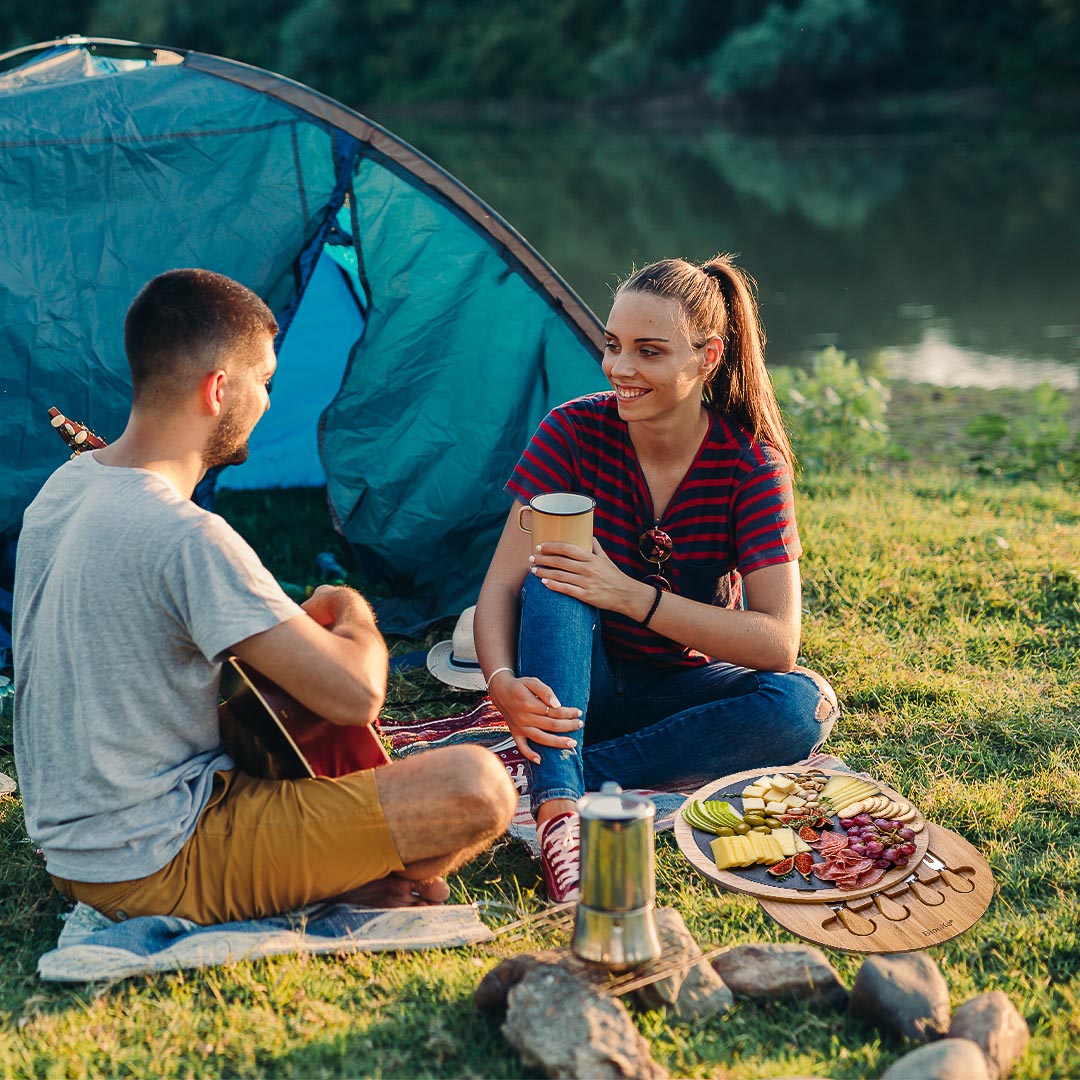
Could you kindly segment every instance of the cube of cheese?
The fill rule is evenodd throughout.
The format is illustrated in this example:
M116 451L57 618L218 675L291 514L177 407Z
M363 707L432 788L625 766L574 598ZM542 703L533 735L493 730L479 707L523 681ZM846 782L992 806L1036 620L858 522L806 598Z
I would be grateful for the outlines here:
M743 808L748 811L753 810L765 810L765 801L761 798L752 797L743 799Z
M764 803L764 809L767 813L776 814L781 814L785 812L785 806L783 802L774 801L770 801Z
M778 775L772 778L772 782L771 786L784 793L790 793L795 786L795 781L790 778Z
M753 785L749 785L743 789L742 793L743 797L762 797L764 794L766 789L763 787L755 784Z

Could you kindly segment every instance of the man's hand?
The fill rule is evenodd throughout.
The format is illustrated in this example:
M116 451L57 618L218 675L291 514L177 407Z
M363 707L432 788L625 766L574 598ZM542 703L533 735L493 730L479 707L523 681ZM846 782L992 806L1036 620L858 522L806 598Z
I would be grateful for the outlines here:
M346 586L321 585L300 606L308 615L325 628L332 630L339 626L365 624L375 625L375 619L371 607L358 591Z
M234 650L239 658L266 675L299 701L330 722L347 725L369 724L376 721L385 699L388 663L387 649L369 605L356 590L339 586L320 586L301 607L304 613L235 645Z

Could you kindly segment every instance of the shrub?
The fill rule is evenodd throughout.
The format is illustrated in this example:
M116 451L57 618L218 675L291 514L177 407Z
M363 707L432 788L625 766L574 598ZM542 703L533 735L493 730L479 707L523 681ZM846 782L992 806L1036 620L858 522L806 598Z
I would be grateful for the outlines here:
M979 472L1004 476L1013 479L1038 479L1053 476L1060 479L1073 480L1080 478L1080 434L1070 436L1067 414L1069 403L1066 394L1045 383L1035 388L1030 397L1030 412L1018 417L1008 418L996 413L982 414L966 426L965 433L981 444L971 458Z
M773 383L797 457L805 471L827 470L839 467L869 468L887 451L889 439L885 416L890 395L888 388L876 376L866 373L840 350L831 347L815 355L808 369L779 367L772 371Z

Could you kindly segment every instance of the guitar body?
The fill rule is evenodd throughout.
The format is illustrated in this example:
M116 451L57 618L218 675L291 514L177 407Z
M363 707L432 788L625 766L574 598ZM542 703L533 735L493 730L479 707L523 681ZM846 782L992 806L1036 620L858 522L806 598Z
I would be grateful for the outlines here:
M273 779L293 779L318 776L335 777L385 764L390 759L376 732L368 725L349 726L331 723L296 701L269 679L232 656L223 667L219 716L224 744L239 768L250 775Z
M390 758L373 727L332 724L295 700L271 680L232 656L223 667L219 712L222 741L240 770L252 776L271 779L298 779L308 777L336 777L386 764ZM84 451L104 448L107 443L91 430L50 407L50 422L75 456Z

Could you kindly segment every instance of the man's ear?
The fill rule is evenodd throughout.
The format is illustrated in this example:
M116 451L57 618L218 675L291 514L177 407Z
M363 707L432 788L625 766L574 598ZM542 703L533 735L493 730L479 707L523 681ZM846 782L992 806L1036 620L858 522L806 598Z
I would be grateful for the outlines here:
M228 378L227 372L221 368L202 377L199 386L199 405L206 410L209 415L218 416L222 410L225 388Z

